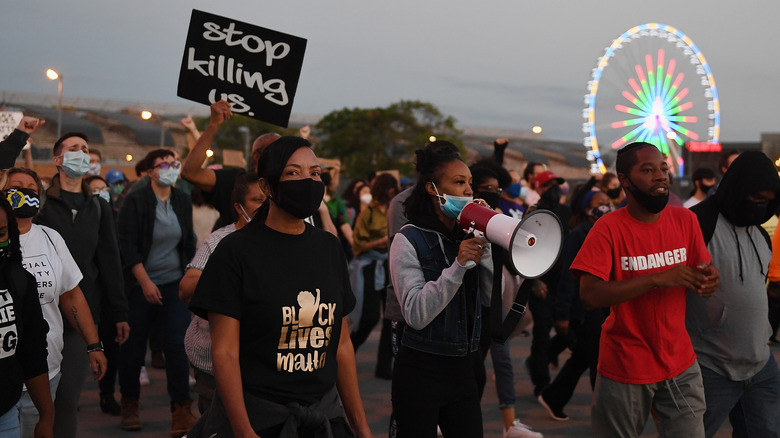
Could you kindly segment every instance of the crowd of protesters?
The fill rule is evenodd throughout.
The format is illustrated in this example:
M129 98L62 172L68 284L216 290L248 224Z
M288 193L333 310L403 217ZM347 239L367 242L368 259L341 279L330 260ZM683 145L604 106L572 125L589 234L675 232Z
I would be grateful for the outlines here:
M128 432L143 429L141 386L149 382L144 366L149 346L157 366L164 367L171 410L171 436L371 437L356 374L355 353L379 324L381 332L375 367L375 378L393 380L389 437L483 437L482 398L487 378L485 360L490 353L505 438L542 438L528 423L540 420L515 411L515 362L525 365L536 399L553 421L568 421L565 408L586 370L593 393L591 417L593 436L639 437L651 413L660 436L713 437L728 418L735 436L777 437L780 433L780 372L771 350L780 322L780 241L775 232L780 205L780 176L764 153L727 151L719 164L720 178L709 168L694 170L689 198L672 202L669 159L650 143L636 142L619 149L614 171L578 184L561 178L542 163L530 162L520 171L504 167L508 139L496 139L493 155L467 163L455 144L437 139L416 150L416 176L365 169L367 177L338 184L339 168L322 165L306 137L265 133L255 140L248 169L205 167L206 153L222 124L233 115L227 101L212 104L208 126L200 133L191 119L183 120L191 148L183 164L173 149L153 149L138 163L134 182L118 169L102 170L102 156L82 133L66 133L52 145L56 175L39 175L27 166L13 167L23 145L45 122L27 115L0 147L0 335L4 338L0 352L0 437L76 437L79 399L88 371L100 384L100 408ZM538 279L522 279L503 258L504 249L458 224L462 209L473 202L519 221L539 209L558 217L563 245L556 263ZM532 332L530 357L511 358L508 339L496 337L497 326L512 309L528 309L514 334ZM557 359L566 348L572 352L564 364ZM193 389L200 417L193 415ZM120 400L114 396L118 376Z

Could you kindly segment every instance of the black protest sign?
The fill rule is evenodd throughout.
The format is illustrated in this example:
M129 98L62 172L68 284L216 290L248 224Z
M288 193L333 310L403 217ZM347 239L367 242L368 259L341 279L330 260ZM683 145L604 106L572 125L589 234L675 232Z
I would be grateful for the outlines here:
M197 10L193 10L180 72L177 95L184 98L209 105L221 99L227 100L231 105L233 112L281 126L287 127L299 78L307 41L302 38Z

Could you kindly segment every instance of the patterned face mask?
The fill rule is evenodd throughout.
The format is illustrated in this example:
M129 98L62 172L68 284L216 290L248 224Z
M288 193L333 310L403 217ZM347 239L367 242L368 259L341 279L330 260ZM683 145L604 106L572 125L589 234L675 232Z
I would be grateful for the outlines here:
M38 196L33 190L24 188L11 188L7 190L6 195L8 201L14 211L15 216L19 218L27 218L34 217L37 213L39 209L40 203Z

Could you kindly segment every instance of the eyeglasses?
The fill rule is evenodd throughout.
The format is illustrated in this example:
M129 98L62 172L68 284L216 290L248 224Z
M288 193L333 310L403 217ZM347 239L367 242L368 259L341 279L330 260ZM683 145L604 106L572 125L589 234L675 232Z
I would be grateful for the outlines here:
M155 168L159 168L162 170L166 170L170 168L177 169L181 167L182 163L179 161L175 161L171 163L163 162L152 167Z
M500 194L503 192L503 188L497 187L489 184L487 185L482 185L478 186L476 191L480 192L495 193Z

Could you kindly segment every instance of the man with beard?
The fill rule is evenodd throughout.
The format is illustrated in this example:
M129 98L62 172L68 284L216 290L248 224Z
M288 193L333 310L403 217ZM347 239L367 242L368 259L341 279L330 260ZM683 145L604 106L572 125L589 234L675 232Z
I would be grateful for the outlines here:
M767 343L771 330L768 318L768 304L765 286L769 262L772 256L769 236L761 226L780 207L780 179L772 161L760 151L749 151L741 153L727 170L715 194L692 208L699 220L707 247L721 273L721 282L712 298L704 299L693 293L688 293L686 315L687 328L701 368L707 409L704 416L706 437L713 437L728 415L735 436L780 437L780 371Z
M592 407L593 436L634 437L641 435L651 409L660 436L703 437L704 393L700 370L685 325L686 288L704 297L714 294L719 281L719 272L712 265L695 215L682 207L667 206L669 191L669 167L658 148L648 143L631 143L617 152L616 171L627 196L627 206L603 217L595 223L570 268L575 278L579 278L581 300L586 309L610 307L611 311L603 325L599 351L598 372Z

